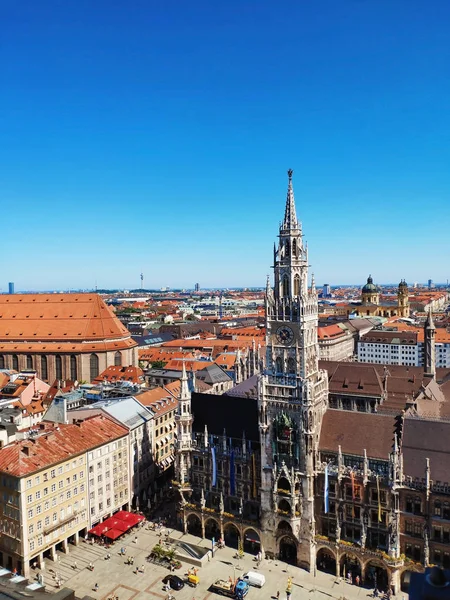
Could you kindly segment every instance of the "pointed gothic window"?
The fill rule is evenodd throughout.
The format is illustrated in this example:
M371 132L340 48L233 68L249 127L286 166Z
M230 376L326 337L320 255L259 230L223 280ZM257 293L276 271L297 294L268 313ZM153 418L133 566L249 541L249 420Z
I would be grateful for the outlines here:
M283 297L288 297L290 296L289 281L288 275L284 275L283 280L282 289L283 293Z
M286 241L285 246L285 256L288 257L289 257L290 253L290 245L289 241Z
M91 381L97 377L99 373L99 359L97 355L95 354L91 354L90 361L90 377Z
M295 359L291 357L288 360L287 369L288 367L288 373L291 374L295 374L296 370L296 368Z
M300 292L300 278L298 274L296 274L294 278L294 296L298 296Z
M294 258L297 258L297 243L295 239L294 238L292 245L292 254Z
M61 380L62 378L62 360L61 356L57 355L56 354L55 361L55 369L56 379Z
M70 360L70 377L72 381L76 381L77 379L77 359L76 355L71 355Z
M41 377L43 380L47 380L48 378L48 370L47 357L43 355L41 357Z
M283 362L281 357L277 357L276 360L276 372L278 373L282 373L283 371Z

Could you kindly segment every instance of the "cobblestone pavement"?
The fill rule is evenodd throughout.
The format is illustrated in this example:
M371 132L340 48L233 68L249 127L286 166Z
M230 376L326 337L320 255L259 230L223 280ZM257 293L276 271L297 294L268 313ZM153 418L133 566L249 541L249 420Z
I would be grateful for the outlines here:
M144 527L123 536L109 549L81 541L78 546L69 545L69 554L58 553L56 562L47 559L42 573L47 591L56 591L56 577L61 578L62 586L72 588L80 598L86 595L103 600L115 595L121 600L164 600L167 596L163 589L162 578L170 572L166 568L146 562L147 557L158 540L158 534ZM207 589L217 579L238 576L249 570L259 570L266 578L266 585L261 589L251 588L247 598L251 600L276 599L276 593L280 591L280 600L286 600L286 588L288 576L292 578L292 599L326 600L330 598L360 600L371 596L371 590L337 581L335 577L318 571L315 575L277 560L263 560L258 569L253 556L246 553L242 559L235 558L236 549L227 548L216 551L214 557L199 570L200 584L195 590L186 585L182 590L172 592L177 600L213 600L216 596ZM170 530L170 536L206 548L210 548L210 542L175 530ZM183 577L190 565L184 562L182 568L174 574ZM134 567L125 563L129 556L134 557ZM136 573L136 566L144 566L144 573ZM126 547L126 556L120 556L120 547ZM94 572L88 569L89 563L94 563ZM108 552L112 555L108 561L105 557ZM98 591L93 591L96 583L99 587ZM407 596L402 593L401 598L405 600Z

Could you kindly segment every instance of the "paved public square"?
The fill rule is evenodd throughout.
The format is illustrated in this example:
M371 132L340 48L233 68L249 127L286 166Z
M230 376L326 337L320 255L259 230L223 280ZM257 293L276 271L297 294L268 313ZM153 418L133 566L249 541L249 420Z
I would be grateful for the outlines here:
M163 589L162 578L170 572L166 568L147 562L147 557L159 539L158 533L143 527L122 536L110 549L81 541L78 546L69 545L69 554L58 553L56 562L47 559L43 576L47 591L56 591L56 578L61 578L61 587L73 588L80 599L86 595L103 600L116 595L121 600L150 600L157 598L164 600L168 595ZM199 570L200 584L195 589L186 585L181 591L171 591L177 600L213 600L215 594L207 590L216 579L238 576L249 570L257 570L265 575L267 584L261 589L251 587L247 599L252 600L270 599L280 592L280 600L285 600L288 576L292 578L292 600L299 598L309 598L313 600L325 600L331 598L365 599L371 595L371 590L342 582L337 582L335 577L318 571L315 575L277 560L263 560L258 570L252 555L246 553L242 559L234 558L236 550L232 548L216 549L214 557ZM210 549L210 542L176 530L170 530L170 537ZM182 568L174 573L183 578L190 565L184 562ZM128 557L134 557L134 566L125 564ZM136 567L144 566L144 573L135 573ZM120 555L121 546L126 548L126 556ZM93 571L88 569L90 562L95 566ZM98 591L93 591L96 583L99 587ZM106 560L107 553L111 553L111 558Z

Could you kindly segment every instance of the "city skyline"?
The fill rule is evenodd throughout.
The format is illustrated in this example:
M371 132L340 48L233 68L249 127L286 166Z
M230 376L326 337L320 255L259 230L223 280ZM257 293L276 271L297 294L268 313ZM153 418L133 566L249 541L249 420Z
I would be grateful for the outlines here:
M255 8L239 1L212 7L207 1L167 6L138 2L131 8L81 2L74 7L46 0L37 7L31 2L8 5L4 12L4 91L0 100L4 144L0 150L0 194L11 217L0 242L4 263L2 289L12 280L18 289L139 288L139 273L144 272L144 287L192 287L197 280L204 288L263 287L273 258L269 240L277 241L273 224L282 219L287 184L286 169L293 168L297 209L309 247L311 268L317 282L363 284L370 272L376 281L447 281L444 257L449 256L450 180L448 173L450 118L444 102L449 93L447 27L450 6L442 0L427 8L422 2L324 2L317 4L287 2L282 11L267 0Z

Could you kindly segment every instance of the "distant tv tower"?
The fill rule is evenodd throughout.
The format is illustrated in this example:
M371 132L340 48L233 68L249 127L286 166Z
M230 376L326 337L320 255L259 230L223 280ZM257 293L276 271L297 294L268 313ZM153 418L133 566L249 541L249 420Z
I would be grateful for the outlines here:
M141 272L140 276L141 284L141 291L143 288L144 274Z

